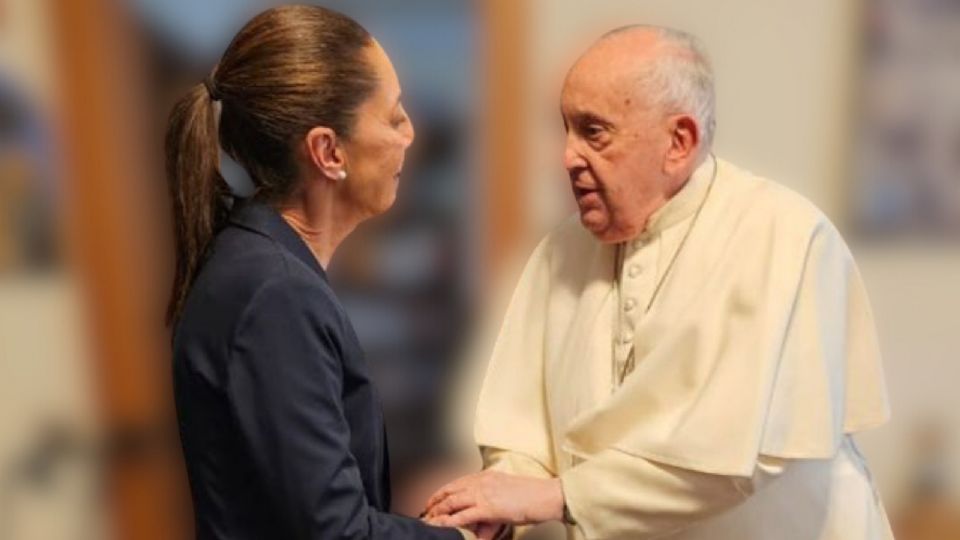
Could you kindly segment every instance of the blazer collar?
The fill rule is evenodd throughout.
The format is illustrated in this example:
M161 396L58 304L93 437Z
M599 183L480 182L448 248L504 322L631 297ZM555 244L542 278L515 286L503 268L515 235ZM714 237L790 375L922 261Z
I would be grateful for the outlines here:
M316 272L322 279L327 280L326 273L304 241L280 215L276 210L267 204L258 201L236 199L236 203L230 214L230 222L236 225L271 238Z

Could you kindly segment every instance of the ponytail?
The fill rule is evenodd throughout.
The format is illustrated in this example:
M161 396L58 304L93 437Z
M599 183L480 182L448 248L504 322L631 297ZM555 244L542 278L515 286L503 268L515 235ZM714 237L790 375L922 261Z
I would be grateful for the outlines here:
M349 138L358 106L374 92L379 80L365 55L374 40L362 26L342 14L317 6L292 5L272 8L254 17L235 36L217 64L212 75L189 91L175 106L170 116L166 138L166 166L173 207L176 248L175 278L167 312L167 323L173 323L181 314L186 299L210 243L226 219L229 189L218 169L220 148L246 170L254 185L257 199L276 202L290 195L298 186L298 173L292 145L315 126L330 126L340 137Z
M169 118L165 144L167 174L173 210L176 257L174 281L166 316L168 324L172 324L181 312L189 289L192 284L208 245L223 222L228 209L225 200L229 193L229 189L219 170L219 151L217 118L214 97L204 84L198 84L176 103Z

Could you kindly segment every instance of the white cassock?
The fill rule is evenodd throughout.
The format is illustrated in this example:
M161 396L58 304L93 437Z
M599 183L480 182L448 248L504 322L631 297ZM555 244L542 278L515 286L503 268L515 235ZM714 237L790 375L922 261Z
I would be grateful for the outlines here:
M574 526L568 526L568 537L578 539L849 540L893 538L867 466L850 435L885 423L889 414L875 329L865 290L848 248L830 221L809 202L784 187L709 157L677 195L651 217L643 235L623 245L602 245L573 218L543 240L532 255L512 299L485 378L478 405L475 434L487 467L517 474L560 478Z

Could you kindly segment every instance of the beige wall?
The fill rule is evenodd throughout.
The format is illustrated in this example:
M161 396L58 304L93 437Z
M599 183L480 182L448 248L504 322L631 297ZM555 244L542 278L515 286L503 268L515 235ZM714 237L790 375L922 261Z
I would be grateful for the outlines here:
M533 227L541 229L564 212L569 198L563 171L559 168L561 136L557 97L563 69L584 41L616 26L636 22L670 25L697 34L710 50L717 74L718 110L717 154L746 168L787 185L812 199L844 230L849 184L851 101L857 76L858 2L829 0L731 0L708 2L688 0L532 0L532 45L528 53L530 82L528 134L534 149L529 171ZM902 495L913 431L920 418L932 412L942 416L955 435L960 421L960 361L960 315L960 250L912 245L862 245L848 235L871 294L883 345L895 418L888 427L860 437L888 503L894 505Z

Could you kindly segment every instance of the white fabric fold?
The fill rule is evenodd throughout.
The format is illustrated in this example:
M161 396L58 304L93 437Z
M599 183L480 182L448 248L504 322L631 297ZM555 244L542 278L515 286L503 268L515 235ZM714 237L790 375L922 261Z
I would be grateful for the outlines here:
M714 474L751 477L760 455L799 459L826 459L835 455L844 435L882 424L889 417L880 358L869 305L852 257L836 229L813 205L786 189L719 161L717 176L686 241L651 308L635 331L633 372L617 387L605 367L610 365L616 304L614 286L615 247L599 243L573 219L540 242L519 282L493 353L477 409L475 435L479 445L516 451L535 459L550 471L567 468L575 455L584 460L609 448L664 464ZM676 219L663 218L666 227L684 227L693 221L686 215ZM690 213L691 204L675 211Z

